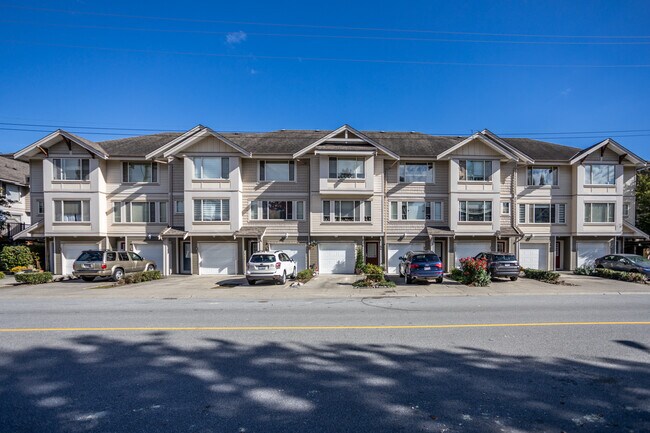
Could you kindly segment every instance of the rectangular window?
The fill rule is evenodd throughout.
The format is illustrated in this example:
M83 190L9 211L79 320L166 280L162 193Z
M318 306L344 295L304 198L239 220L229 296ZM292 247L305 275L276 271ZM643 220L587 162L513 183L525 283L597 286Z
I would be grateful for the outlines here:
M55 216L54 220L57 222L90 222L90 202L87 200L54 200Z
M585 185L615 185L615 165L597 164L590 164L585 166Z
M443 221L443 201L427 202L408 202L390 201L390 220L403 220L422 221L426 220Z
M458 162L460 171L459 175L460 180L473 181L490 181L492 178L492 161L486 160L462 160Z
M259 181L293 181L295 180L295 161L259 161Z
M592 222L601 223L614 222L615 218L615 203L585 203L585 222Z
M501 202L501 214L504 215L509 215L511 214L510 205L511 205L510 202Z
M361 179L365 178L365 170L364 165L366 161L362 158L343 158L329 157L329 179L345 179L349 178L354 179Z
M433 218L431 218L435 221L443 221L443 202L439 201L437 201L432 203L433 207Z
M194 201L194 221L200 222L229 221L230 219L229 199L198 199Z
M563 204L558 204L556 205L557 209L557 223L562 224L566 224L566 204L562 203Z
M521 225L522 224L526 223L526 205L524 204L519 204L518 221Z
M628 203L623 203L622 214L623 212L623 218L629 218L630 214L630 204Z
M194 179L229 179L229 157L195 157L192 158L194 166Z
M167 221L167 202L159 202L159 208L158 217L159 222L166 223Z
M118 223L122 222L122 209L123 203L121 202L113 202L113 218L114 222Z
M37 212L40 216L40 214L44 214L44 201L42 200L37 200L36 202L37 208Z
M527 185L532 186L558 185L558 167L528 167L527 172Z
M304 201L275 201L259 200L257 201L252 201L250 205L250 220L300 220L304 219Z
M323 221L350 222L371 221L372 219L370 201L350 201L344 200L338 201L331 201L327 200L323 202Z
M182 200L177 200L175 201L174 210L176 214L183 214L184 212L184 201Z
M545 224L555 223L555 204L533 204L532 207L531 219L530 223Z
M492 201L460 201L459 221L480 222L487 222L492 221Z
M398 202L392 201L394 202L390 202L390 219L393 220L398 220Z
M123 162L123 182L128 183L154 183L158 181L158 167L157 163L145 162Z
M167 223L167 202L160 202L152 201L150 202L113 202L113 220L117 223L154 223L158 222Z
M420 182L433 183L433 163L403 163L399 165L399 182Z
M65 158L56 158L53 160L54 166L54 179L59 180L82 180L87 181L89 178L89 159Z

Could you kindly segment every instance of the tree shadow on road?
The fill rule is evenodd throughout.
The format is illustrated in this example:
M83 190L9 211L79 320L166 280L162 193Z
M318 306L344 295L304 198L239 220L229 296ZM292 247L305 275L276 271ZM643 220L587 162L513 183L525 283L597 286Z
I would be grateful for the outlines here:
M56 347L44 346L0 355L0 432L73 432L98 431L151 432L359 432L397 431L499 432L650 431L650 364L612 359L593 362L506 355L465 346L452 351L418 348L402 345L261 342L246 344L221 339L157 332L124 339L114 334L74 336Z

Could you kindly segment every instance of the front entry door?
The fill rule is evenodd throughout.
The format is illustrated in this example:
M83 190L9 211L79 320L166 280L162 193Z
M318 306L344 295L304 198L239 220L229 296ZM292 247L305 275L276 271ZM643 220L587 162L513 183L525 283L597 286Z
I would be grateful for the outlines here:
M560 270L564 267L562 266L563 246L564 242L557 240L555 244L555 268L556 270Z
M367 241L365 245L365 255L366 263L375 265L379 265L379 243L375 241Z
M187 274L191 273L191 242L182 242L181 263L181 273Z

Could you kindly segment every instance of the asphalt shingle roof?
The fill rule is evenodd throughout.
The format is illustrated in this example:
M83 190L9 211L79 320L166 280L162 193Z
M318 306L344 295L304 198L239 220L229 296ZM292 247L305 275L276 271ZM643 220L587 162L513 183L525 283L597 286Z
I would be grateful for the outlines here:
M501 138L502 140L509 144L530 157L535 160L542 160L556 161L569 160L582 149L573 147L526 138Z
M99 142L97 143L111 156L143 156L157 149L182 135L181 133L159 133L150 135L138 136Z
M25 162L13 159L13 155L0 155L0 180L22 185L26 185L29 174L29 164Z

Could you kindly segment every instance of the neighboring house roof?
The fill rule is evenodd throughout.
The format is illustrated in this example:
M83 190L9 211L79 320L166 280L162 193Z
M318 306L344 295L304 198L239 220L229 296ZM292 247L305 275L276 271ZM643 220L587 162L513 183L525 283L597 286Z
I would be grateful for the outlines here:
M0 181L17 184L25 187L28 183L29 169L29 164L25 162L13 159L13 155L0 155Z
M570 160L573 155L581 149L527 138L507 138L499 137L504 141L523 153L529 156L536 161L555 161Z
M181 133L159 133L150 135L138 136L99 142L98 144L102 146L107 151L110 156L143 156L156 150L183 134Z

